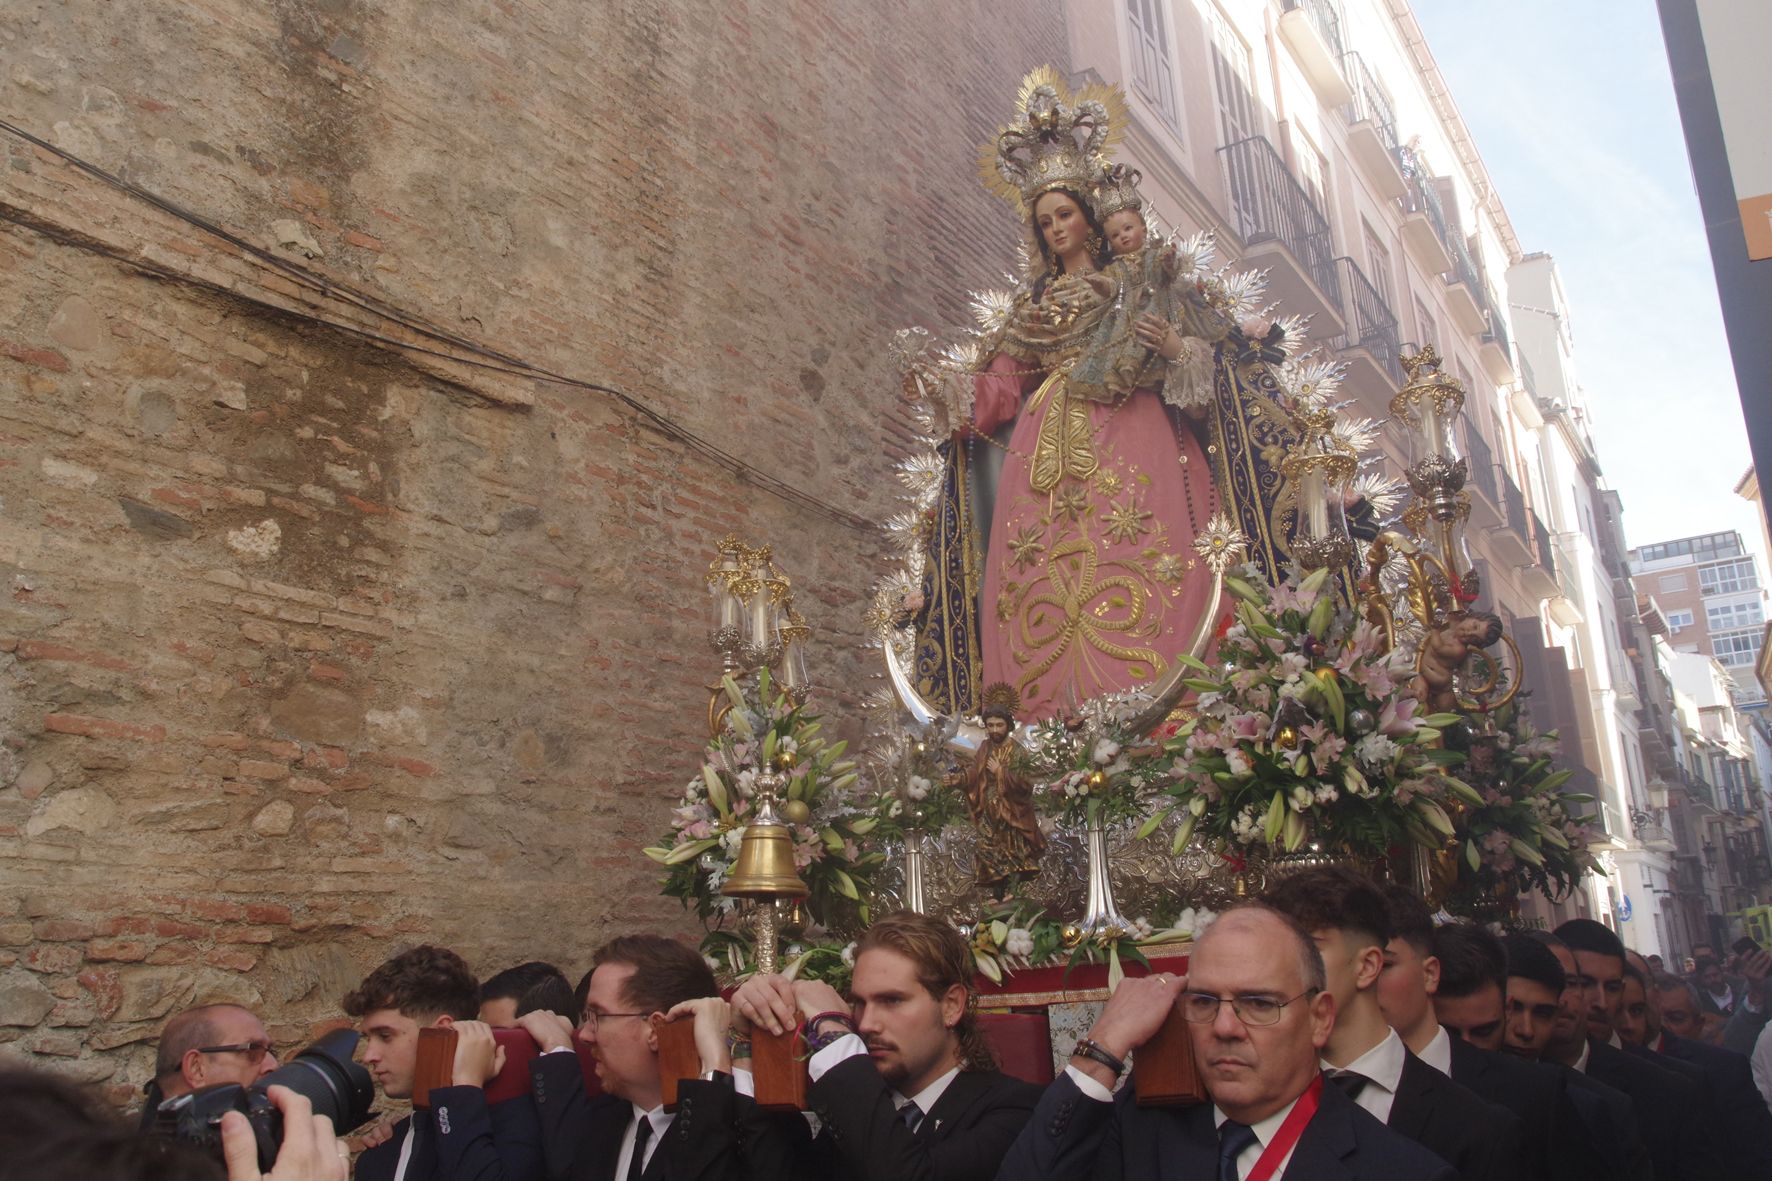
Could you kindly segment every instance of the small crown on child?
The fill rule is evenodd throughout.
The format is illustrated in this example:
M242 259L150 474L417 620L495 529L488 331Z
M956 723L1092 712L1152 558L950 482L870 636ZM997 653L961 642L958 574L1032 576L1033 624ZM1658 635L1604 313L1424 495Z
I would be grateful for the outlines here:
M1106 169L1093 197L1096 216L1103 221L1113 213L1129 210L1137 212L1142 210L1144 204L1137 187L1142 178L1140 171L1123 164L1113 164Z

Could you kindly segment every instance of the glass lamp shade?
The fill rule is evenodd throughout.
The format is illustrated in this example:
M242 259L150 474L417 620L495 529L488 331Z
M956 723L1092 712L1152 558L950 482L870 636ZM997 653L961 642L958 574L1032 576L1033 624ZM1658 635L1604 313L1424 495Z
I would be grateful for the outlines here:
M1345 502L1348 485L1356 472L1357 462L1352 456L1326 447L1321 436L1308 441L1282 462L1282 474L1291 482L1296 494L1296 510L1290 543L1291 557L1299 567L1305 570L1346 565L1355 558L1355 548L1347 526Z

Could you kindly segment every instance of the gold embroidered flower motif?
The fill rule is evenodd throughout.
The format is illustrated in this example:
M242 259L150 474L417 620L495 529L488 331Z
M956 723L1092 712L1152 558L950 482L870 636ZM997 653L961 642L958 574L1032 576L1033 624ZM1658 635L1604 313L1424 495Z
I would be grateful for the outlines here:
M1012 554L1012 563L1017 569L1024 570L1038 562L1045 550L1045 545L1042 539L1042 530L1039 525L1031 524L1023 527L1019 535L1009 540L1008 544Z
M1149 531L1148 522L1152 515L1149 511L1138 508L1135 499L1129 496L1125 502L1113 505L1112 510L1104 519L1103 523L1109 538L1120 543L1133 543Z
M1096 476L1095 485L1097 492L1104 497L1111 497L1118 494L1124 485L1122 478L1118 473L1110 471L1103 471Z
M1152 566L1153 575L1158 581L1168 584L1178 584L1191 564L1174 554L1164 554L1156 559Z
M1020 584L1009 580L1000 590L996 604L996 612L998 620L1002 622L1007 622L1013 618L1021 592Z
M1078 484L1069 484L1056 493L1053 500L1053 509L1054 519L1066 519L1077 522L1088 511L1088 495L1086 486Z

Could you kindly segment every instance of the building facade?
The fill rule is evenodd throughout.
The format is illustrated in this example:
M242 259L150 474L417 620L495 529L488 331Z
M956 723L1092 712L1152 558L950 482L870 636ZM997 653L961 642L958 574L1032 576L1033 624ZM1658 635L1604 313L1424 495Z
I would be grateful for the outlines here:
M1768 698L1756 675L1767 622L1768 589L1757 559L1738 532L1732 530L1686 537L1640 546L1630 551L1632 579L1638 593L1653 596L1667 619L1669 644L1677 651L1711 656L1730 673L1738 709L1764 710Z

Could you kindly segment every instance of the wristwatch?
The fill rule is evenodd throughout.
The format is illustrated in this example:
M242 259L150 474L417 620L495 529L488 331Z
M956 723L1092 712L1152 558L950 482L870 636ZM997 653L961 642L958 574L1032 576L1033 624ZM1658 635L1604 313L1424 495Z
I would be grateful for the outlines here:
M1092 1039L1085 1037L1078 1041L1072 1051L1072 1056L1088 1058L1112 1070L1116 1077L1125 1073L1127 1066L1124 1060L1115 1056Z

